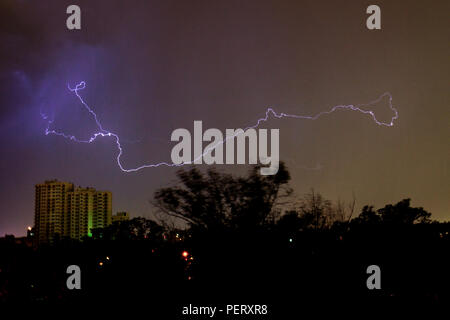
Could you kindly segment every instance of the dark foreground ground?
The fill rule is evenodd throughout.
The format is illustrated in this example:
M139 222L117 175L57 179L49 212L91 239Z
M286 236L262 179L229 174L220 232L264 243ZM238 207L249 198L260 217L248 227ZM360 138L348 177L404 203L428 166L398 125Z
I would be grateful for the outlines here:
M64 306L74 310L91 305L90 312L144 312L159 319L206 319L210 316L183 316L183 307L196 306L215 306L225 312L215 314L215 319L285 319L289 316L299 316L310 310L317 315L324 313L346 313L361 307L367 310L380 310L394 307L412 310L417 307L433 309L449 306L449 245L448 224L379 229L367 228L342 235L335 232L300 232L288 236L271 232L248 232L244 234L214 233L192 236L185 234L160 242L146 239L122 240L91 240L80 243L60 242L52 246L33 248L7 241L1 242L0 275L1 305L28 305L46 307ZM267 305L268 315L226 316L226 305ZM67 275L66 268L70 265L78 265L81 270L81 290L69 290L66 285ZM378 265L381 270L381 290L369 290L365 282L369 276L366 272L368 265Z

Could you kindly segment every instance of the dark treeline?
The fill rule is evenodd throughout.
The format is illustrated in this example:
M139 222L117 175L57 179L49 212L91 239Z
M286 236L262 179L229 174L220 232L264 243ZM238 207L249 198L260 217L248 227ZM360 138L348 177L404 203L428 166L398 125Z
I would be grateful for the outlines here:
M236 177L211 170L204 174L196 169L178 172L179 183L174 186L160 189L155 193L152 203L155 208L155 219L137 218L92 231L94 236L78 243L64 238L53 245L31 248L15 245L7 241L0 244L0 302L23 301L49 303L54 302L71 303L99 301L130 303L145 302L148 308L170 310L175 315L180 315L180 305L218 303L269 304L273 313L299 312L298 308L334 304L347 308L359 304L376 307L382 305L419 303L440 305L447 302L449 289L448 262L450 224L432 220L431 214L422 208L412 207L409 198L377 209L367 205L359 212L355 212L355 199L348 203L329 201L313 190L300 199L296 199L288 183L291 176L282 163L277 175L262 177L256 167L245 177ZM80 265L82 272L82 290L67 290L65 269L71 264ZM371 265L378 265L381 269L381 290L368 290L366 268Z

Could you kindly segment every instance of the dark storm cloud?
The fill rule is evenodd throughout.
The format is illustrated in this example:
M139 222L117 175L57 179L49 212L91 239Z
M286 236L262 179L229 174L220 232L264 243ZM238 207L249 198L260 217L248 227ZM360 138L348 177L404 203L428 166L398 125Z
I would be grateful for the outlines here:
M369 119L357 114L346 112L323 118L320 122L272 121L266 126L281 128L281 158L290 159L294 186L300 194L312 187L332 198L347 198L355 191L359 205L369 204L382 205L410 196L415 206L423 206L438 218L448 218L448 148L442 138L448 136L449 62L447 2L379 2L382 12L382 30L372 32L365 29L366 1L222 1L76 1L82 10L82 30L70 32L65 26L67 6L73 2L56 0L24 1L5 0L0 3L0 89L0 145L8 155L0 159L2 174L0 189L0 235L5 232L21 233L33 219L33 185L46 179L57 178L112 191L114 210L130 210L133 216L149 214L148 202L154 190L172 179L174 170L165 168L144 170L134 174L123 174L115 164L116 150L112 140L102 139L92 145L80 145L42 134L46 124L40 117L40 110L54 116L56 127L86 137L94 131L93 122L66 87L85 80L88 87L81 93L98 114L105 128L119 134L125 143L124 164L128 168L151 162L170 160L170 132L179 127L191 128L193 120L204 120L205 127L230 128L252 124L271 104L277 111L298 114L313 114L337 104L362 103L375 99L385 91L391 92L401 117L393 128L380 128ZM380 117L390 117L386 104L381 104L376 111ZM242 172L238 167L232 167L231 172Z

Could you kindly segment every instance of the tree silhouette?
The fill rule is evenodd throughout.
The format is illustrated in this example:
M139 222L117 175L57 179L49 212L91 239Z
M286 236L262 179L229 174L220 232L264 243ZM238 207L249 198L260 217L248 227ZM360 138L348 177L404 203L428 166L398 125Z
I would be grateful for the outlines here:
M362 211L359 216L353 219L352 222L354 224L359 224L376 225L380 223L381 223L381 218L379 214L375 211L374 210L373 206L369 206L367 205L363 207Z
M394 205L387 205L383 208L378 210L379 215L384 223L395 224L405 224L426 223L430 222L431 213L427 212L421 207L417 207L415 208L410 206L410 199L405 199Z
M195 168L188 171L180 170L177 174L181 186L175 186L161 189L156 192L153 203L161 212L173 217L184 220L190 227L211 230L227 228L238 229L247 229L263 225L268 222L274 220L273 216L277 214L276 205L280 203L281 199L288 197L292 191L287 185L290 176L285 166L281 162L277 175L263 176L259 174L259 167L254 167L247 177L237 177L227 174L221 174L213 169L209 170L204 174Z
M352 223L358 225L358 224L373 225L383 224L394 225L410 225L420 223L427 223L431 222L431 213L428 212L421 207L411 207L410 203L410 199L405 199L394 205L390 204L374 212L373 206L364 206L359 216L352 220Z
M311 189L311 192L306 194L304 198L301 203L300 210L300 214L305 220L310 222L309 224L316 230L322 229L328 225L329 219L332 213L332 202L329 200L327 200L320 194Z
M345 229L354 211L355 203L355 199L348 204L342 201L333 202L324 198L324 197L313 189L300 200L299 207L295 210L288 210L279 220L277 224L279 228L294 231L298 231L310 229L313 230L321 230L328 229L334 226L340 225L344 229Z
M104 228L97 228L92 230L93 237L94 239L117 240L131 240L156 239L160 239L164 231L163 227L154 221L142 217L138 217L132 219L128 221L116 222Z

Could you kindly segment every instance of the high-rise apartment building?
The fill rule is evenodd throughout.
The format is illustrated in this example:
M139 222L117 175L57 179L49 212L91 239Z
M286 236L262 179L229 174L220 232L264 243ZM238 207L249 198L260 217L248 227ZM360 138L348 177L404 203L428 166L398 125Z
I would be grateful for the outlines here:
M43 243L52 242L55 238L65 234L66 232L69 221L67 206L68 193L73 190L73 183L61 182L55 180L51 180L35 186L35 228L37 243Z
M111 192L105 191L97 191L94 195L93 226L93 228L103 228L109 225L111 225L112 221L112 196Z
M35 226L38 243L50 243L57 238L70 238L80 240L86 236L91 236L91 230L94 228L102 228L111 224L112 201L112 196L111 192L103 191L98 191L93 188L74 188L73 183L61 182L52 180L36 186Z
M112 196L110 192L106 192L98 191L93 188L76 188L73 192L69 192L68 199L68 210L70 218L69 234L70 238L80 240L86 235L91 236L91 230L97 228L103 228L111 224L112 204Z

